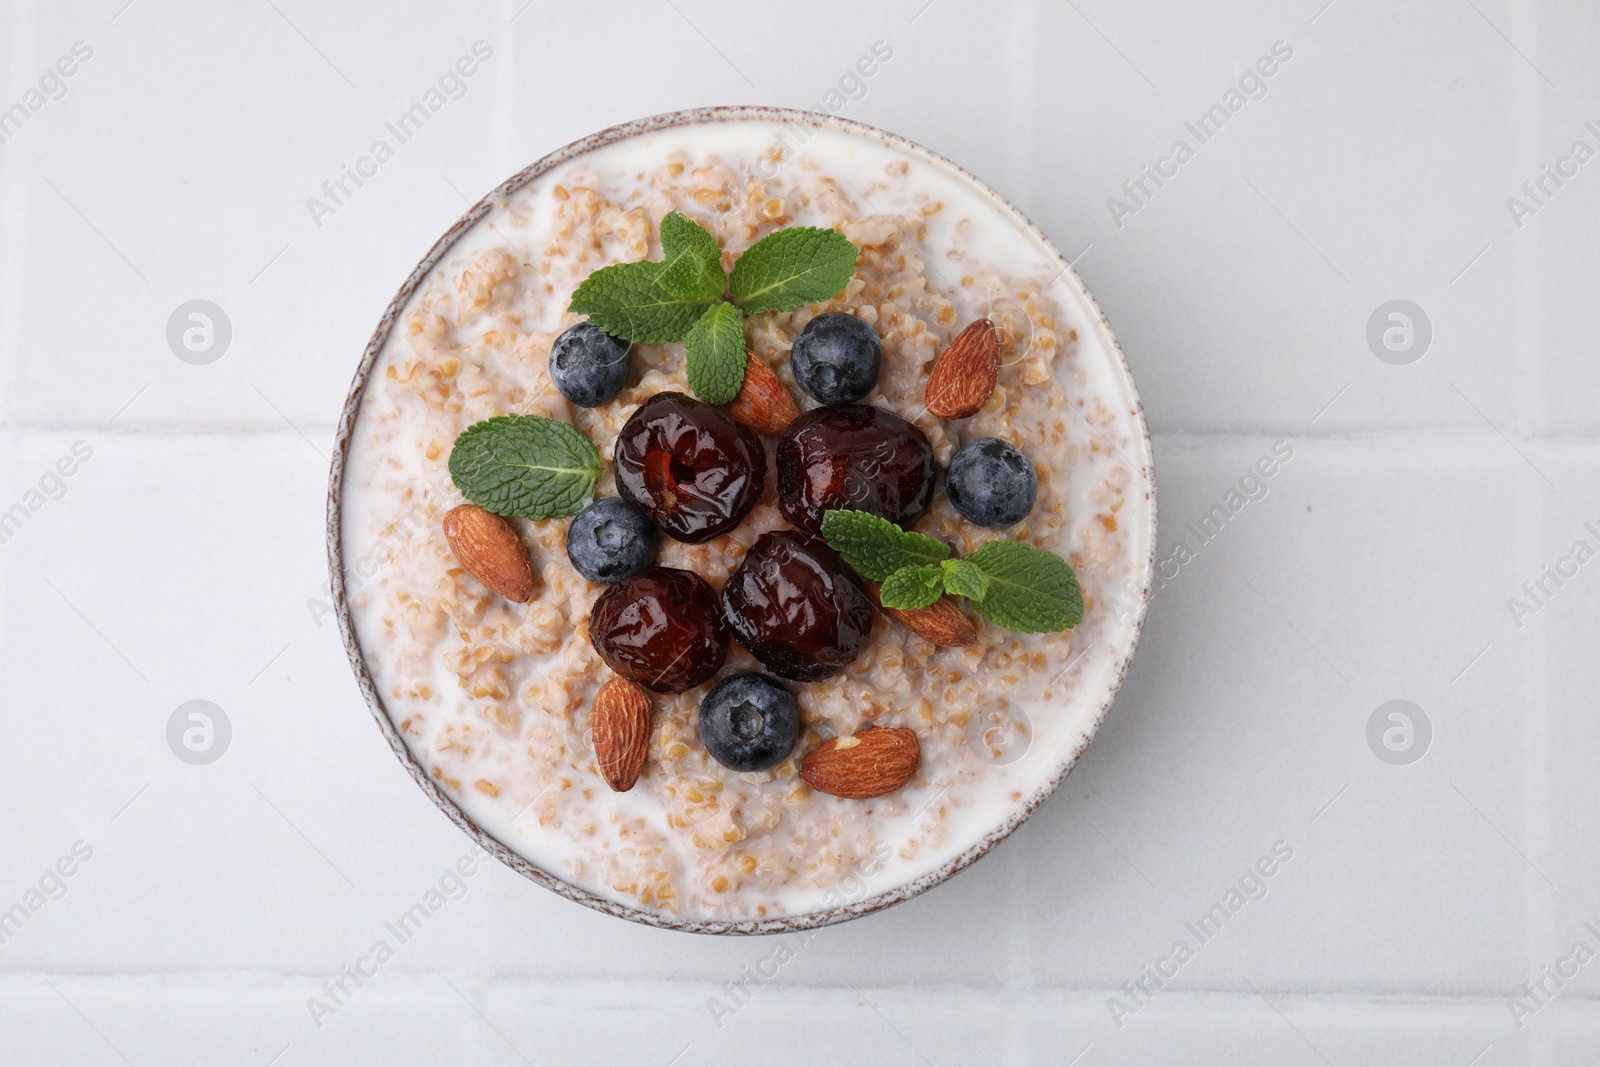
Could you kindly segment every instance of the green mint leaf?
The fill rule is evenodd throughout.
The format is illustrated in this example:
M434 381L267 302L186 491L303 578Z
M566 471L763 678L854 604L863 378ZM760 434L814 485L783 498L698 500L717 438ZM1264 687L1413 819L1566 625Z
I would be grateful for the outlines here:
M708 306L721 298L721 293L703 298L688 298L674 293L663 284L661 276L666 267L663 263L646 261L607 266L590 274L574 293L569 307L573 313L586 315L590 323L609 334L639 343L660 343L683 340Z
M711 306L693 326L686 337L687 375L690 386L696 395L709 404L720 405L731 402L741 389L747 364L743 320L737 308L724 301Z
M948 559L941 562L945 590L952 594L979 601L985 597L989 589L989 580L980 567L966 559Z
M950 556L951 550L947 545L920 534L903 530L893 523L866 512L851 510L830 510L825 514L821 529L824 539L848 564L869 580L882 583L901 568L934 565Z
M712 234L703 227L678 211L671 211L661 221L659 232L664 254L663 268L659 279L662 287L674 295L693 300L721 300L727 286L727 277L721 266L721 251Z
M833 298L843 290L853 275L857 249L844 235L833 230L811 227L791 227L769 234L743 253L735 263L731 277L731 291L746 315L767 311L784 311Z
M881 583L880 600L884 607L902 610L917 610L934 603L944 591L944 573L938 565L901 567Z
M986 595L973 603L979 614L1005 628L1023 632L1045 633L1069 629L1081 622L1084 608L1077 580L1069 564L1054 554L1015 541L990 541L966 556L965 560L981 569L990 584Z
M448 464L454 484L468 500L495 514L538 520L574 515L589 502L601 470L601 458L595 446L579 431L569 424L537 416L501 415L474 424L456 438Z

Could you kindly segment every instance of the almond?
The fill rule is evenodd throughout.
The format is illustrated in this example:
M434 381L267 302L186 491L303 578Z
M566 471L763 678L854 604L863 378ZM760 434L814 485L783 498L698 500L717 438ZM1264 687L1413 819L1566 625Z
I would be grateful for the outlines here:
M925 398L928 411L941 418L954 419L968 418L982 409L994 392L999 368L999 333L992 321L980 318L962 330L933 364L926 387Z
M507 520L476 505L464 504L446 513L443 520L444 533L455 557L469 573L491 591L509 600L524 603L532 599L536 582L528 551L513 525Z
M849 737L837 737L825 742L803 758L800 777L818 791L848 799L868 799L886 795L904 785L914 773L920 761L920 745L914 732L908 729L868 727Z
M940 647L965 647L976 643L977 635L974 626L951 597L944 595L928 607L912 610L884 608L879 595L880 584L867 581L867 585L877 606L928 642Z
M747 364L744 381L738 396L723 408L730 416L760 433L776 436L782 435L800 412L791 395L773 369L752 351L747 349Z
M624 678L613 678L600 687L594 699L591 712L592 742L600 773L615 792L627 792L636 784L645 760L649 743L650 707L647 695L638 685Z

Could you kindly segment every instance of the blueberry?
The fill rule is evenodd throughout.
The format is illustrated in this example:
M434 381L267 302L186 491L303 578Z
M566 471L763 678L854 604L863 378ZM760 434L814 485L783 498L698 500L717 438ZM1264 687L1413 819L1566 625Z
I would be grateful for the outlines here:
M629 370L630 342L614 337L587 323L579 323L562 333L553 344L549 363L550 375L557 388L569 401L583 407L593 408L612 400L622 389Z
M997 438L984 438L967 443L951 458L946 477L946 492L951 504L967 520L980 526L1007 527L1022 521L1032 509L1036 501L1038 484L1034 466L1027 456L1012 445Z
M753 772L771 769L788 757L798 737L800 726L798 705L794 697L781 683L766 675L752 672L733 675L718 683L702 701L699 714L699 732L705 748L722 765L739 772Z
M825 404L853 403L866 396L877 384L882 362L882 347L874 328L856 316L835 312L816 316L804 327L792 345L790 362L797 384L818 402Z
M579 513L570 526L567 537L567 554L574 567L589 580L602 584L613 584L629 577L653 563L657 550L657 530L648 520L624 500L617 498L604 498L596 501Z

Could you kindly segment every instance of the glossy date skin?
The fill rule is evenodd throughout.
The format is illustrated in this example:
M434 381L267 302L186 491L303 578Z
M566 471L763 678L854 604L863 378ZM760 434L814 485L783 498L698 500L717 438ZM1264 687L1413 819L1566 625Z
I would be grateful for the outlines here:
M715 408L682 393L668 392L655 395L638 408L620 431L614 447L614 469L619 495L645 515L666 534L684 543L703 543L730 532L740 524L760 497L765 483L767 465L765 449L755 433Z
M795 681L816 681L833 676L855 660L870 637L875 615L871 602L843 561L826 545L794 531L774 531L759 538L723 587L722 600L726 618L737 640L775 675Z
M794 526L810 534L819 534L824 513L832 509L863 510L908 528L931 506L936 482L934 452L925 434L913 424L883 409L867 405L842 405L816 408L793 423L777 447L778 499L783 516Z
M619 674L659 693L677 693L690 689L714 677L725 661L730 633L714 590L703 578L691 572L663 567L650 567L610 587L597 599L588 625L591 642L608 665Z

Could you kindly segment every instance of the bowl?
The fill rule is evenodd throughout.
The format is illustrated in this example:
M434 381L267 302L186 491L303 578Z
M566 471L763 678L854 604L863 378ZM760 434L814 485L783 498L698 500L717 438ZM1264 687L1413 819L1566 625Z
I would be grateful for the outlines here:
M329 484L327 534L332 596L342 638L362 693L382 736L415 782L453 822L492 856L552 892L610 915L661 928L712 934L778 933L828 925L872 913L927 891L976 861L1021 825L1051 794L1081 758L1110 709L1134 654L1151 590L1156 540L1155 484L1148 429L1129 369L1107 320L1069 262L1025 216L990 187L945 158L909 140L851 120L788 109L739 106L670 112L619 125L578 140L531 164L483 197L438 239L390 301L362 355L340 419ZM958 831L959 841L939 862L861 896L797 913L749 918L684 917L641 908L585 889L535 863L483 828L426 770L410 751L374 680L349 603L344 535L346 475L365 392L396 323L425 280L463 238L499 204L548 173L598 151L637 138L665 137L686 129L711 137L732 123L779 124L799 152L816 132L843 139L847 155L858 138L864 152L886 152L926 168L1012 223L1032 253L1056 275L1051 283L1082 344L1091 347L1096 388L1057 381L1065 393L1075 388L1105 409L1099 416L1111 429L1094 426L1078 411L1089 448L1113 450L1138 480L1127 492L1128 509L1119 517L1127 548L1125 581L1091 606L1080 634L1094 620L1083 648L1065 669L1084 684L1046 723L1006 727L1029 742L1025 782L996 811L980 812ZM1035 737L1046 742L1037 754L1030 748ZM985 751L995 752L988 734L983 735Z

